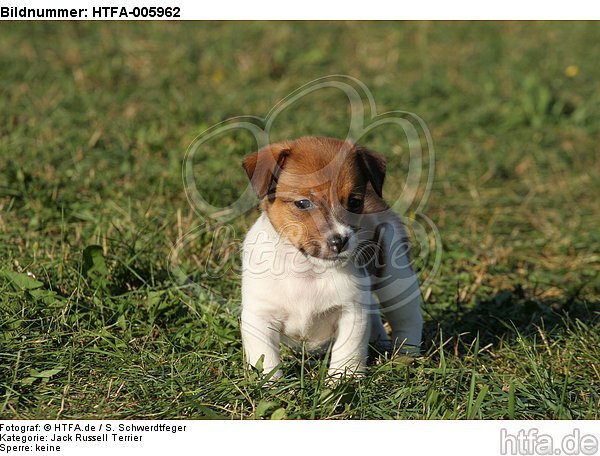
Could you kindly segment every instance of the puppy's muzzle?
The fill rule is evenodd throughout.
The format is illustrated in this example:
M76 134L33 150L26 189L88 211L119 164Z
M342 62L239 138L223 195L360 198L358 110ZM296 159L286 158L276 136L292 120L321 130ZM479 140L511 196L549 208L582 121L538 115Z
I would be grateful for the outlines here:
M349 236L343 236L339 234L333 234L327 239L327 243L332 252L339 253L343 252L347 248L348 244Z

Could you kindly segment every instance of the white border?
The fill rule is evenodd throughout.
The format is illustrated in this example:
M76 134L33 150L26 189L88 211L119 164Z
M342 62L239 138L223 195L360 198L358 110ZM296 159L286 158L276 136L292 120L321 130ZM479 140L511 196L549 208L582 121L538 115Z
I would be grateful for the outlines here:
M5 425L12 424L34 426L39 423L39 435L43 435L50 439L52 435L101 434L97 432L83 432L68 428L77 425L83 428L87 425L102 426L105 433L108 424L118 435L136 435L142 438L136 442L114 442L111 436L110 442L62 442L60 451L49 454L99 456L116 456L188 454L259 455L279 454L304 456L315 453L327 455L340 454L362 455L381 454L482 456L502 454L502 428L505 435L547 435L553 440L554 450L558 449L565 438L577 432L578 437L593 436L597 442L600 437L600 421L340 421L272 421L267 423L258 421L113 421L2 421L3 428L0 433L7 434ZM119 423L126 426L137 425L174 425L187 427L183 432L116 432ZM515 448L512 444L504 445L505 454L516 454L537 454L534 447ZM29 452L12 452L8 454L40 454L30 450ZM566 455L570 453L552 451L554 455ZM34 435L36 432L27 432L22 435ZM60 426L62 430L56 431L55 426ZM49 431L42 431L45 425Z
M145 2L141 0L78 0L34 1L10 0L0 3L2 7L55 8L86 8L115 6L128 8L148 6L180 7L182 20L449 20L581 20L600 19L600 3L587 0L571 0L567 2L555 0L539 1L508 0L492 2L477 0L422 0L418 1L396 0L346 0L342 1L304 0L300 2L288 2L281 0L233 0L217 1L167 0ZM85 20L109 20L92 18L90 13ZM132 17L127 20L141 20ZM111 20L124 19L116 17ZM10 17L1 20L12 20Z

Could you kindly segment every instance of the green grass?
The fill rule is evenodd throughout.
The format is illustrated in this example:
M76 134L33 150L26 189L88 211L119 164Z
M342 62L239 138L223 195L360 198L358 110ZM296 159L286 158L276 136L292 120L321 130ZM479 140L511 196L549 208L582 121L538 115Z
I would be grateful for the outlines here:
M600 28L594 23L478 23L235 23L231 24L167 23L4 23L0 35L0 398L0 418L546 418L600 419L600 364L599 299L600 221L598 147L600 136L600 46ZM231 266L217 276L204 266L210 257L211 233L194 236L176 263L201 288L186 287L175 277L168 257L179 238L205 222L186 201L181 169L186 149L199 132L234 115L265 115L275 103L306 82L328 74L347 74L362 80L371 90L381 112L394 109L413 111L428 123L436 148L436 177L425 213L438 226L443 243L442 267L425 291L425 355L414 360L378 360L364 380L327 387L322 367L288 354L283 367L287 376L270 389L243 369L238 321L240 297L235 243L220 260ZM236 199L246 186L239 159L255 147L248 134L222 137L194 163L199 188L212 203L224 205ZM275 122L276 138L318 134L345 136L348 113L339 96L325 92L309 96ZM386 192L402 183L406 154L391 154L399 136L391 131L376 131L368 139L368 145L392 158ZM255 210L232 222L239 239L257 214Z

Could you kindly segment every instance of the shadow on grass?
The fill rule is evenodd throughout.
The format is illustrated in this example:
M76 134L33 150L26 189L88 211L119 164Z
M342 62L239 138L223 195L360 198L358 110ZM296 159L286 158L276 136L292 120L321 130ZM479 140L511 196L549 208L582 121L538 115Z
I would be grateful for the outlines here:
M423 336L426 351L439 345L440 338L444 341L453 340L444 346L458 356L462 356L478 337L480 347L490 346L494 347L514 341L519 335L527 336L538 332L540 328L545 332L554 332L567 329L570 323L575 320L580 320L585 323L597 322L599 318L600 302L580 299L578 295L582 287L577 288L570 295L560 298L540 298L518 285L511 290L504 290L490 296L477 297L474 305L468 306L458 301L439 315L430 316L426 305L424 309L426 320Z

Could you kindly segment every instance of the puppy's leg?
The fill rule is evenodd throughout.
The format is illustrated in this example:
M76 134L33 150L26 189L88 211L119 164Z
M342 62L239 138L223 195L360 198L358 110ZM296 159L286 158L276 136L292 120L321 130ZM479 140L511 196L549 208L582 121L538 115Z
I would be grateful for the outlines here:
M335 341L332 348L330 366L328 372L330 376L337 377L341 377L347 375L359 376L365 373L368 351L369 329L369 317L360 306L353 306L353 307L343 309L339 321Z
M392 329L392 339L395 349L402 347L403 352L418 353L418 348L421 343L423 321L421 311L422 300L418 280L409 262L408 250L409 246L403 229L399 223L383 223L378 230L383 263L379 265L377 273L373 279L373 289L379 299L382 310Z
M267 374L277 367L280 362L280 332L276 329L272 323L244 308L241 317L241 329L243 346L246 358L246 362L255 367L262 356L264 356L263 363L263 373ZM279 370L273 374L273 378L279 378L283 373Z
M381 312L378 304L372 300L369 306L369 319L370 331L369 344L371 345L380 351L390 351L392 347L391 341L385 330L381 316Z

